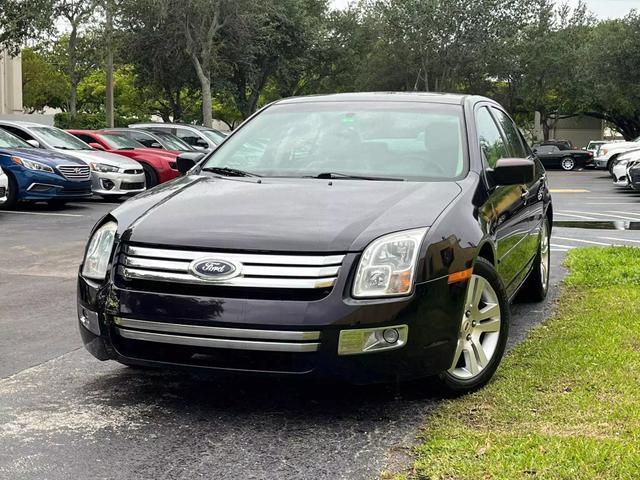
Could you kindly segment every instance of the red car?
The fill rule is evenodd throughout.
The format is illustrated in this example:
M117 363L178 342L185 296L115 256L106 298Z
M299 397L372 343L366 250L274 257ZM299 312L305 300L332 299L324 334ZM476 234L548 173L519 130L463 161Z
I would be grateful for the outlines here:
M126 156L139 162L142 166L144 170L147 188L150 188L158 184L163 183L179 176L176 162L177 152L166 151L145 147L137 141L118 135L111 134L99 131L71 129L67 131L97 150L101 150Z

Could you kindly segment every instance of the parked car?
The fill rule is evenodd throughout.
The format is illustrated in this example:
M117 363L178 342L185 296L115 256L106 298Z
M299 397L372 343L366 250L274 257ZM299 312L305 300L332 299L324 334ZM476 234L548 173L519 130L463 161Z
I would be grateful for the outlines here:
M17 137L4 130L0 129L0 170L5 171L0 177L0 202L5 209L13 208L18 201L45 201L52 205L59 206L71 200L88 199L92 194L91 189L90 168L83 162L67 155L36 149Z
M243 372L340 377L356 383L399 380L436 375L449 388L461 393L481 387L492 377L502 357L509 330L510 302L519 292L528 299L543 300L549 285L549 239L552 222L551 199L543 166L533 156L513 121L498 104L481 96L388 94L348 94L287 99L272 103L231 135L214 153L196 165L195 153L178 156L178 166L186 176L130 200L99 221L92 233L78 277L78 317L84 345L96 358L134 365ZM247 147L253 152L262 145L262 155L245 156Z
M634 190L640 191L640 161L631 166L628 170L628 178L629 186Z
M183 124L157 123L140 123L129 125L129 128L140 129L161 132L166 132L176 136L196 150L208 151L212 151L225 139L226 135L218 130L197 125Z
M8 182L8 178L6 174L4 172L0 166L0 205L4 204L7 200Z
M594 158L597 157L600 147L609 142L602 140L591 140L585 148L585 150L590 152L593 154Z
M136 141L148 148L158 149L162 149L178 153L193 151L195 150L188 144L174 135L166 132L127 128L116 128L112 129L106 129L102 131L105 133L123 136Z
M563 149L556 145L547 145L543 144L534 147L533 151L546 168L561 168L566 171L570 171L576 168L582 168L592 163L593 159L593 154L587 151Z
M596 168L605 169L612 173L613 164L618 156L629 151L640 149L640 136L638 138L630 142L615 142L607 143L601 146L595 161Z
M55 127L46 126L30 122L0 120L0 128L5 130L24 140L32 146L69 155L82 161L91 168L92 189L93 193L109 199L115 199L124 195L138 193L145 190L145 180L143 168L139 163L123 156L93 149L87 144L68 133Z
M629 186L629 176L628 171L635 163L640 162L640 149L622 154L614 161L611 173L615 184L619 186Z
M543 142L539 145L548 146L556 146L562 150L577 150L574 144L569 140L550 139Z
M144 171L146 187L150 188L179 176L176 162L177 152L172 152L148 148L136 141L120 135L115 135L100 131L82 130L66 130L70 133L95 149L126 156L140 163Z

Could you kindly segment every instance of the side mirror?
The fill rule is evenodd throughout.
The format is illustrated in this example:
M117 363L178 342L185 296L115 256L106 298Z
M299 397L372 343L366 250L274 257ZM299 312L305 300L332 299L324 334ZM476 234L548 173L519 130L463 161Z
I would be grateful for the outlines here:
M38 141L33 139L30 139L25 141L30 145L35 148L40 148L40 145Z
M89 145L90 146L94 149L104 151L105 149L102 145L96 142L90 142Z
M518 185L533 183L535 172L535 165L532 160L515 158L499 159L495 167L487 170L487 176L493 185Z
M149 146L151 148L162 149L162 145L160 143L156 142L152 142Z
M537 148L533 148L532 151L533 153L537 153L538 149Z
M177 168L181 175L184 175L200 161L205 155L204 153L196 152L186 152L179 155L176 160Z

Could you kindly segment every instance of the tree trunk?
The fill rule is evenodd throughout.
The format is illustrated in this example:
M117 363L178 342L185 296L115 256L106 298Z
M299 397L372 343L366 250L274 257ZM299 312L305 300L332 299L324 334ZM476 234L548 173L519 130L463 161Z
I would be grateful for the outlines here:
M77 112L77 90L78 84L76 68L77 61L76 57L77 37L77 26L73 23L70 34L68 48L68 65L67 65L71 88L69 104L69 109L71 120L75 119Z
M203 125L207 127L212 127L212 101L211 82L208 77L203 77L205 78L200 79L202 88L202 103Z
M106 124L108 128L114 128L114 95L113 72L114 68L113 61L113 48L112 41L113 19L113 0L107 0L106 11L106 46L107 50L106 61L106 97L105 102Z

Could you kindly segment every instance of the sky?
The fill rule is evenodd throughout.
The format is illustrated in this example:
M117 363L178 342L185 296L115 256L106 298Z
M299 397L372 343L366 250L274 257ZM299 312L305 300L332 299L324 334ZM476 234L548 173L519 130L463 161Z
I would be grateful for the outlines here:
M635 8L640 11L640 0L586 0L586 3L589 9L600 18L604 19L611 18L617 18L624 17L631 9ZM332 0L333 5L337 8L344 8L352 0ZM563 0L572 6L577 6L579 0Z

